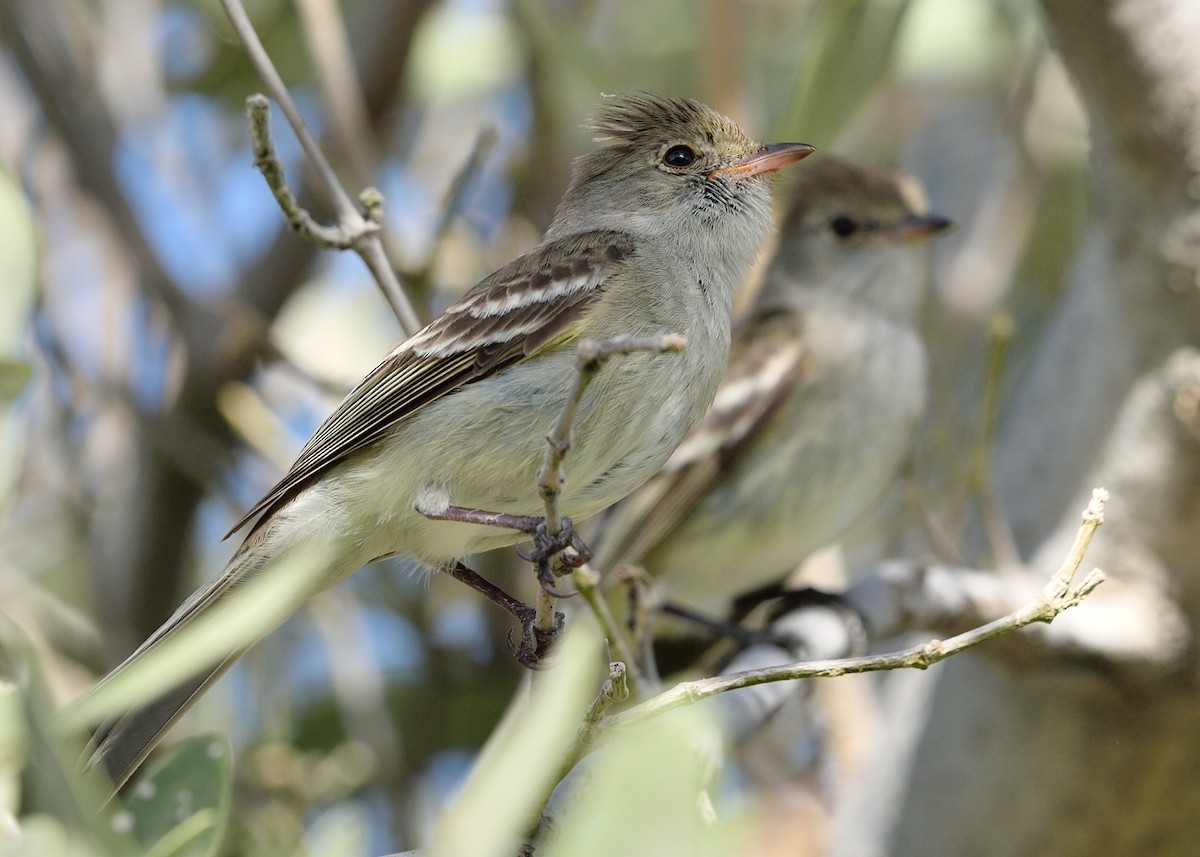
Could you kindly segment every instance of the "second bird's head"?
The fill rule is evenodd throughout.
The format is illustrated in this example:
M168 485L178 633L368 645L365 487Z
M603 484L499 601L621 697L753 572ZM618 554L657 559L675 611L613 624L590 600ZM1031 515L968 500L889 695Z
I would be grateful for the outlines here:
M951 230L953 221L931 212L925 190L916 179L896 169L859 164L824 154L799 174L788 190L789 207L779 231L779 243L759 295L759 304L783 301L802 290L832 293L873 306L895 316L909 318L916 312L929 276L928 241Z

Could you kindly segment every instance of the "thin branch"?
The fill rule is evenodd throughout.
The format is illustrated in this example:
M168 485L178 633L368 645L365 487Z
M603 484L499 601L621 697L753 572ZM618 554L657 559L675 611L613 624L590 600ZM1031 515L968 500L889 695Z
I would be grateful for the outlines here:
M318 178L336 209L340 220L347 223L352 223L361 216L350 197L340 183L312 134L303 120L296 105L261 42L240 0L219 0L248 56L272 96L283 111L313 167Z
M463 206L465 192L474 177L480 173L484 162L495 146L499 138L498 130L492 125L488 125L481 129L467 157L451 181L442 203L440 219L434 233L432 245L435 249L441 244ZM431 252L431 259L436 254Z
M990 325L991 330L983 399L981 404L982 426L975 453L972 479L980 501L981 514L996 565L1003 568L1016 567L1020 562L1020 553L999 499L991 476L993 464L992 460L999 409L999 390L1009 350L1015 333L1015 323L1011 314L1006 311L998 311L993 314Z
M1072 546L1060 568L1034 602L1006 616L945 640L934 640L922 645L883 655L805 662L736 673L680 684L652 699L608 720L597 737L684 705L690 704L733 690L769 682L822 677L834 677L850 674L904 668L922 669L982 643L1034 623L1052 621L1058 614L1078 604L1105 579L1101 571L1093 570L1076 585L1074 580L1093 535L1103 520L1103 507L1109 496L1104 489L1095 489Z
M556 424L546 438L547 448L537 479L539 494L544 503L546 533L552 538L563 532L563 522L558 503L564 474L562 468L563 461L571 446L571 432L579 404L587 388L606 362L615 356L640 352L665 353L682 351L686 343L685 338L676 333L647 337L619 336L601 343L587 338L578 344L578 369L575 382ZM544 585L539 591L536 607L535 627L542 632L550 632L555 624L555 595ZM555 575L560 576L569 572L563 565L560 553L556 560Z
M648 683L647 677L642 672L628 636L618 624L607 602L599 590L599 575L589 566L585 565L574 572L573 579L576 589L586 602L604 637L613 649L617 660L627 666L627 680L639 698L646 695Z
M302 117L261 42L239 0L221 0L221 4L249 57L270 93L283 111L313 167L319 182L337 211L339 229L353 238L350 246L361 256L376 279L405 333L411 335L421 326L391 266L386 260L379 235L379 221L363 214L340 183ZM247 104L252 113L252 125L255 106ZM285 208L290 220L292 214ZM379 206L373 210L378 214Z
M269 125L269 101L264 95L256 93L247 97L246 102L254 164L259 169L293 230L303 238L328 249L351 250L362 233L352 232L348 225L340 221L335 226L326 226L316 222L307 210L300 206L293 192L287 184L283 168L277 156ZM378 224L364 219L364 229L378 230Z
M602 684L596 696L583 715L579 731L581 739L587 744L587 739L602 722L608 710L614 703L625 701L630 696L626 664L616 661L609 664L609 675Z
M342 13L336 0L294 0L308 49L314 65L316 81L320 87L325 110L330 118L329 129L336 151L349 168L354 182L366 184L369 180L371 165L378 161L363 94L363 89L355 67L352 49Z

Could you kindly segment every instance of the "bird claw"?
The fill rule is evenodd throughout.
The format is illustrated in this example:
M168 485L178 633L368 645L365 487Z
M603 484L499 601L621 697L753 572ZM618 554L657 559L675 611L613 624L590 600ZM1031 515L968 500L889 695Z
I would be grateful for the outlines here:
M560 612L554 613L554 626L547 631L536 626L534 610L529 613L522 621L522 631L520 643L514 642L511 629L508 635L508 644L511 652L520 664L530 670L542 670L549 666L545 657L564 626L565 616Z
M542 589L546 594L556 598L570 597L576 593L557 589L557 579L563 575L557 574L552 561L556 556L564 569L575 569L581 567L591 559L593 553L575 530L571 518L563 516L560 520L560 530L554 534L549 533L544 520L533 531L534 546L527 552L517 548L518 555L537 566L537 578Z
M537 578L541 589L548 595L555 598L566 598L573 597L579 593L572 591L560 590L555 586L556 580L552 572L544 575L539 567L539 572Z
M578 568L591 559L591 550L575 530L571 519L565 516L560 519L558 532L552 535L548 532L544 519L536 528L532 534L534 538L534 546L529 555L529 561L542 562L570 548L575 552L561 557L562 562L569 567Z

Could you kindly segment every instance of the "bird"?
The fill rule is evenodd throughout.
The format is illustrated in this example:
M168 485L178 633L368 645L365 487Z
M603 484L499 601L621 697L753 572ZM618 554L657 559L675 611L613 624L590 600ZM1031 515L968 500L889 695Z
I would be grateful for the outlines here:
M288 559L318 557L321 564L309 595L334 584L375 559L401 553L429 570L445 570L472 553L515 544L523 533L456 520L461 510L490 510L534 517L543 506L534 483L549 431L575 380L577 343L620 336L683 335L687 345L679 356L632 354L599 374L578 406L560 506L564 514L580 520L601 511L653 475L711 402L728 355L734 291L774 225L769 176L815 151L804 143L759 144L728 118L694 99L643 93L607 96L590 123L600 147L573 160L571 180L540 243L479 282L433 321L395 347L344 399L304 445L289 472L232 528L249 530L223 571L187 599L132 655L95 686L90 696L133 669L159 646L252 580L288 570ZM93 732L86 765L105 770L115 790L126 782L173 723L249 646L224 654L159 697L100 724Z
M590 539L594 569L604 574L622 566L641 566L663 599L681 612L715 620L728 619L739 595L762 588L772 590L812 552L833 542L881 500L907 456L927 398L927 358L915 323L929 277L928 239L945 233L953 223L931 212L922 185L903 172L823 155L797 173L775 251L750 311L735 324L730 360L710 409L654 477L603 515ZM656 637L679 642L699 636L703 629L672 621L655 626Z

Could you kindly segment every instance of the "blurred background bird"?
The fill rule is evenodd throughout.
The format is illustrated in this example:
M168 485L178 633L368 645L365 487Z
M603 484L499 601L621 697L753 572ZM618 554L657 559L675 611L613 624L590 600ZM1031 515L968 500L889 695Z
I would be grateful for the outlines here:
M927 376L926 354L915 324L930 275L928 240L949 230L952 221L930 213L923 187L911 177L893 169L866 166L824 155L815 159L792 186L778 245L751 310L735 327L730 362L711 409L652 480L608 512L592 542L595 569L608 573L622 566L641 566L655 581L659 599L705 617L725 618L737 596L781 581L814 551L834 541L882 499L909 453L914 430L925 408ZM696 627L670 621L654 626L659 636L691 636Z

